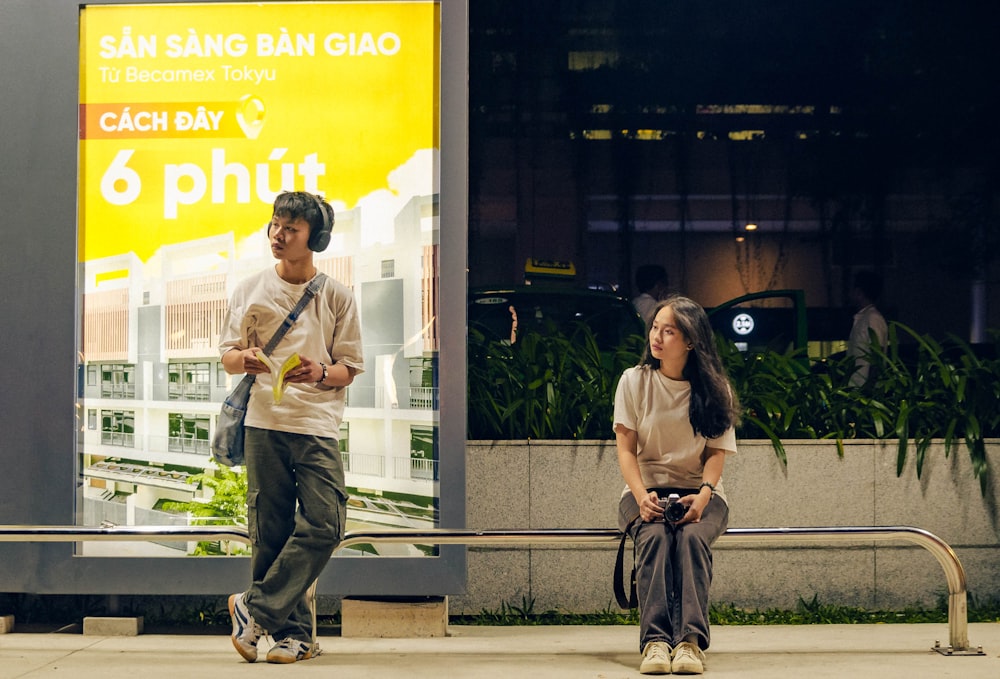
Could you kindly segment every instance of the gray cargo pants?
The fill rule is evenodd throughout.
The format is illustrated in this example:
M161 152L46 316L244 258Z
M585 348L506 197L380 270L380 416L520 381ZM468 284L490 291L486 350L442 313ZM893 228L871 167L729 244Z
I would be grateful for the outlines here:
M709 591L712 579L712 559L711 546L727 529L729 512L727 504L717 496L712 497L699 523L690 523L676 527L664 522L647 523L640 520L629 523L632 518L638 516L638 507L632 494L621 497L619 508L619 528L629 530L635 548L636 570L636 590L640 612L640 654L649 641L663 641L674 647L690 635L696 635L700 649L708 649L710 642L709 619ZM694 492L690 490L675 490L682 496Z
M253 581L245 596L245 601L256 621L277 641L290 637L309 643L312 638L311 612L303 595L321 573L344 534L346 518L346 491L343 467L337 439L246 427L245 447L248 490L247 494L248 526L252 547L251 565Z

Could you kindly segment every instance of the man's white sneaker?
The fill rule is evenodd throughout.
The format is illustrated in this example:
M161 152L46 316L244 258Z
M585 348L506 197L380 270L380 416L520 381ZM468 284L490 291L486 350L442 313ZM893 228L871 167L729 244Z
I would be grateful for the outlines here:
M665 642L653 641L647 643L643 651L643 658L639 670L641 674L671 674L671 653L670 646Z
M675 674L702 674L706 666L706 658L704 653L697 645L690 642L681 642L674 651L672 662L672 669Z
M291 663L312 658L320 654L320 649L318 644L312 644L288 637L271 647L267 654L266 659L268 663L280 663L284 664Z
M233 624L232 641L235 648L246 661L253 663L258 659L257 644L259 640L266 632L255 621L244 601L245 592L231 595L228 600L228 607Z

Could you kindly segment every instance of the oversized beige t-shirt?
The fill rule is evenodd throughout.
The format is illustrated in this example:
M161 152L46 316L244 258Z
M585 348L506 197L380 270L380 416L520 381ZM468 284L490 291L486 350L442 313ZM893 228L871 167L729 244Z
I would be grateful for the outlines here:
M706 447L722 449L728 454L736 453L735 429L731 427L718 438L708 439L694 433L689 417L691 389L688 380L671 380L650 366L638 366L625 370L618 384L615 398L614 423L637 432L637 456L644 485L648 488L659 487L673 487L697 489L702 482L703 466L701 455ZM721 478L715 493L726 500ZM623 495L629 492L627 486Z
M294 352L314 360L330 364L338 362L353 368L358 374L364 370L359 319L353 294L349 288L329 277L269 356L279 366ZM312 384L289 383L278 405L274 403L271 374L264 373L257 376L252 389L245 422L247 426L286 432L338 438L347 394L344 388L322 389ZM240 282L234 289L220 339L219 349L222 354L232 348L264 347L303 295L307 284L290 284L279 277L275 269L271 267Z

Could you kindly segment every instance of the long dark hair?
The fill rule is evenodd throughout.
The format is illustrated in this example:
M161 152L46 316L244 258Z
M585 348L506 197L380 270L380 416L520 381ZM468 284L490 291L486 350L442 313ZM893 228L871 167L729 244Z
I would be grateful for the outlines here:
M715 438L722 435L729 427L737 424L740 412L740 405L721 360L710 323L704 309L691 299L678 295L673 295L657 304L647 326L647 336L641 364L658 370L661 362L652 356L649 340L649 331L654 318L661 309L669 306L673 312L675 324L691 346L682 375L691 385L691 396L689 414L690 422L695 432L707 438Z

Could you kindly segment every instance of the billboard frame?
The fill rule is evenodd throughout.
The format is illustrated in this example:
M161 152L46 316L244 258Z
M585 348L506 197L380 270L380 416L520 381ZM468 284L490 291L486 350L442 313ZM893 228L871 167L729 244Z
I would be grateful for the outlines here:
M78 138L80 2L71 0L0 3L0 86L19 95L0 99L0 137L8 167L0 177L0 195L9 221L0 255L0 277L8 292L0 298L0 314L7 319L4 344L8 360L0 362L0 459L6 470L0 477L0 524L75 525L80 484L77 456L78 401L83 378L78 366L80 301L78 273ZM437 0L441 14L440 47L440 307L439 402L439 526L460 529L465 526L465 313L467 245L468 69L468 0ZM0 560L20 567L0 570L0 591L45 594L219 594L237 590L250 574L246 557L185 558L80 556L72 543L2 543ZM460 546L443 546L436 557L334 557L319 580L319 594L350 596L417 596L454 594L464 591L466 580L466 549ZM88 5L182 4L177 0L151 3L106 0ZM183 0L187 4L212 0Z

